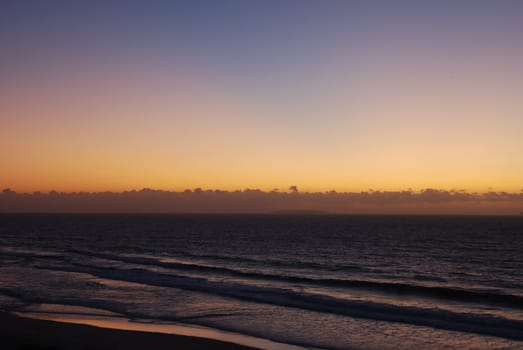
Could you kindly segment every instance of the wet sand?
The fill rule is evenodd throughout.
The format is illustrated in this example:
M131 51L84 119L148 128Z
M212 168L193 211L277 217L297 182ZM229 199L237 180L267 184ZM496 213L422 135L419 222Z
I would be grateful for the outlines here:
M5 350L15 349L20 350L64 350L123 349L127 350L142 349L189 349L246 350L251 348L227 342L201 338L168 334L110 329L91 326L25 318L2 312L0 316L0 338L1 348Z

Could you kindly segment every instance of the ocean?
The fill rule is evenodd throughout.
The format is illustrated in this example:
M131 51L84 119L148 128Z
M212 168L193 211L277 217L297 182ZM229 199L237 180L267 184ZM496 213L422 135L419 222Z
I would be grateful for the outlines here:
M271 340L279 344L318 349L523 349L523 216L389 216L311 215L5 215L0 215L0 309L14 312L122 317L135 323L176 324L214 329Z

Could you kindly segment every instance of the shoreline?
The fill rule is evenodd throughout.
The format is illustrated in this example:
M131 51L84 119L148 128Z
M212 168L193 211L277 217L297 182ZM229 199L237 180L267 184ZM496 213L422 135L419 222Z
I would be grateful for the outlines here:
M100 309L84 308L74 308L64 312L50 311L54 308L52 304L42 304L34 311L13 312L14 316L36 320L51 321L68 324L85 325L104 329L130 331L170 335L191 337L193 338L204 339L242 346L250 349L269 350L305 350L305 348L295 345L273 341L268 339L220 329L191 324L174 322L166 322L150 319L131 319L125 316ZM51 306L51 310L45 310L44 305ZM92 311L92 313L85 313L86 309Z
M125 329L118 329L68 322L62 322L41 318L26 317L22 314L14 314L3 311L0 314L0 338L2 342L2 349L47 350L110 349L116 349L135 350L147 348L161 349L171 349L175 348L188 349L246 350L253 350L257 348L225 341L188 335L181 335L177 334Z

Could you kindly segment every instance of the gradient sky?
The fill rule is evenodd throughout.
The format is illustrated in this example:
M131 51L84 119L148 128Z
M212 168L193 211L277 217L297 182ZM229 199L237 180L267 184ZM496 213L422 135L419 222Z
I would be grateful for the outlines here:
M249 1L16 1L0 1L0 186L22 191L82 191L121 190L146 187L174 190L197 187L226 189L257 188L267 190L297 185L301 190L318 191L334 189L341 191L437 188L476 191L501 190L519 192L523 187L523 1L494 0L488 1Z

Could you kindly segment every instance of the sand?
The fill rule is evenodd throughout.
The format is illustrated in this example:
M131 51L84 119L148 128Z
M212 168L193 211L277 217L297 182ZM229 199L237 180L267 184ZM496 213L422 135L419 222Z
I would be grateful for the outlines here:
M0 313L0 347L5 350L15 349L20 350L66 350L123 349L127 350L140 349L215 349L246 350L251 348L231 343L195 337L135 331L118 330L75 324L61 323L52 321L32 319L17 316L7 313Z

